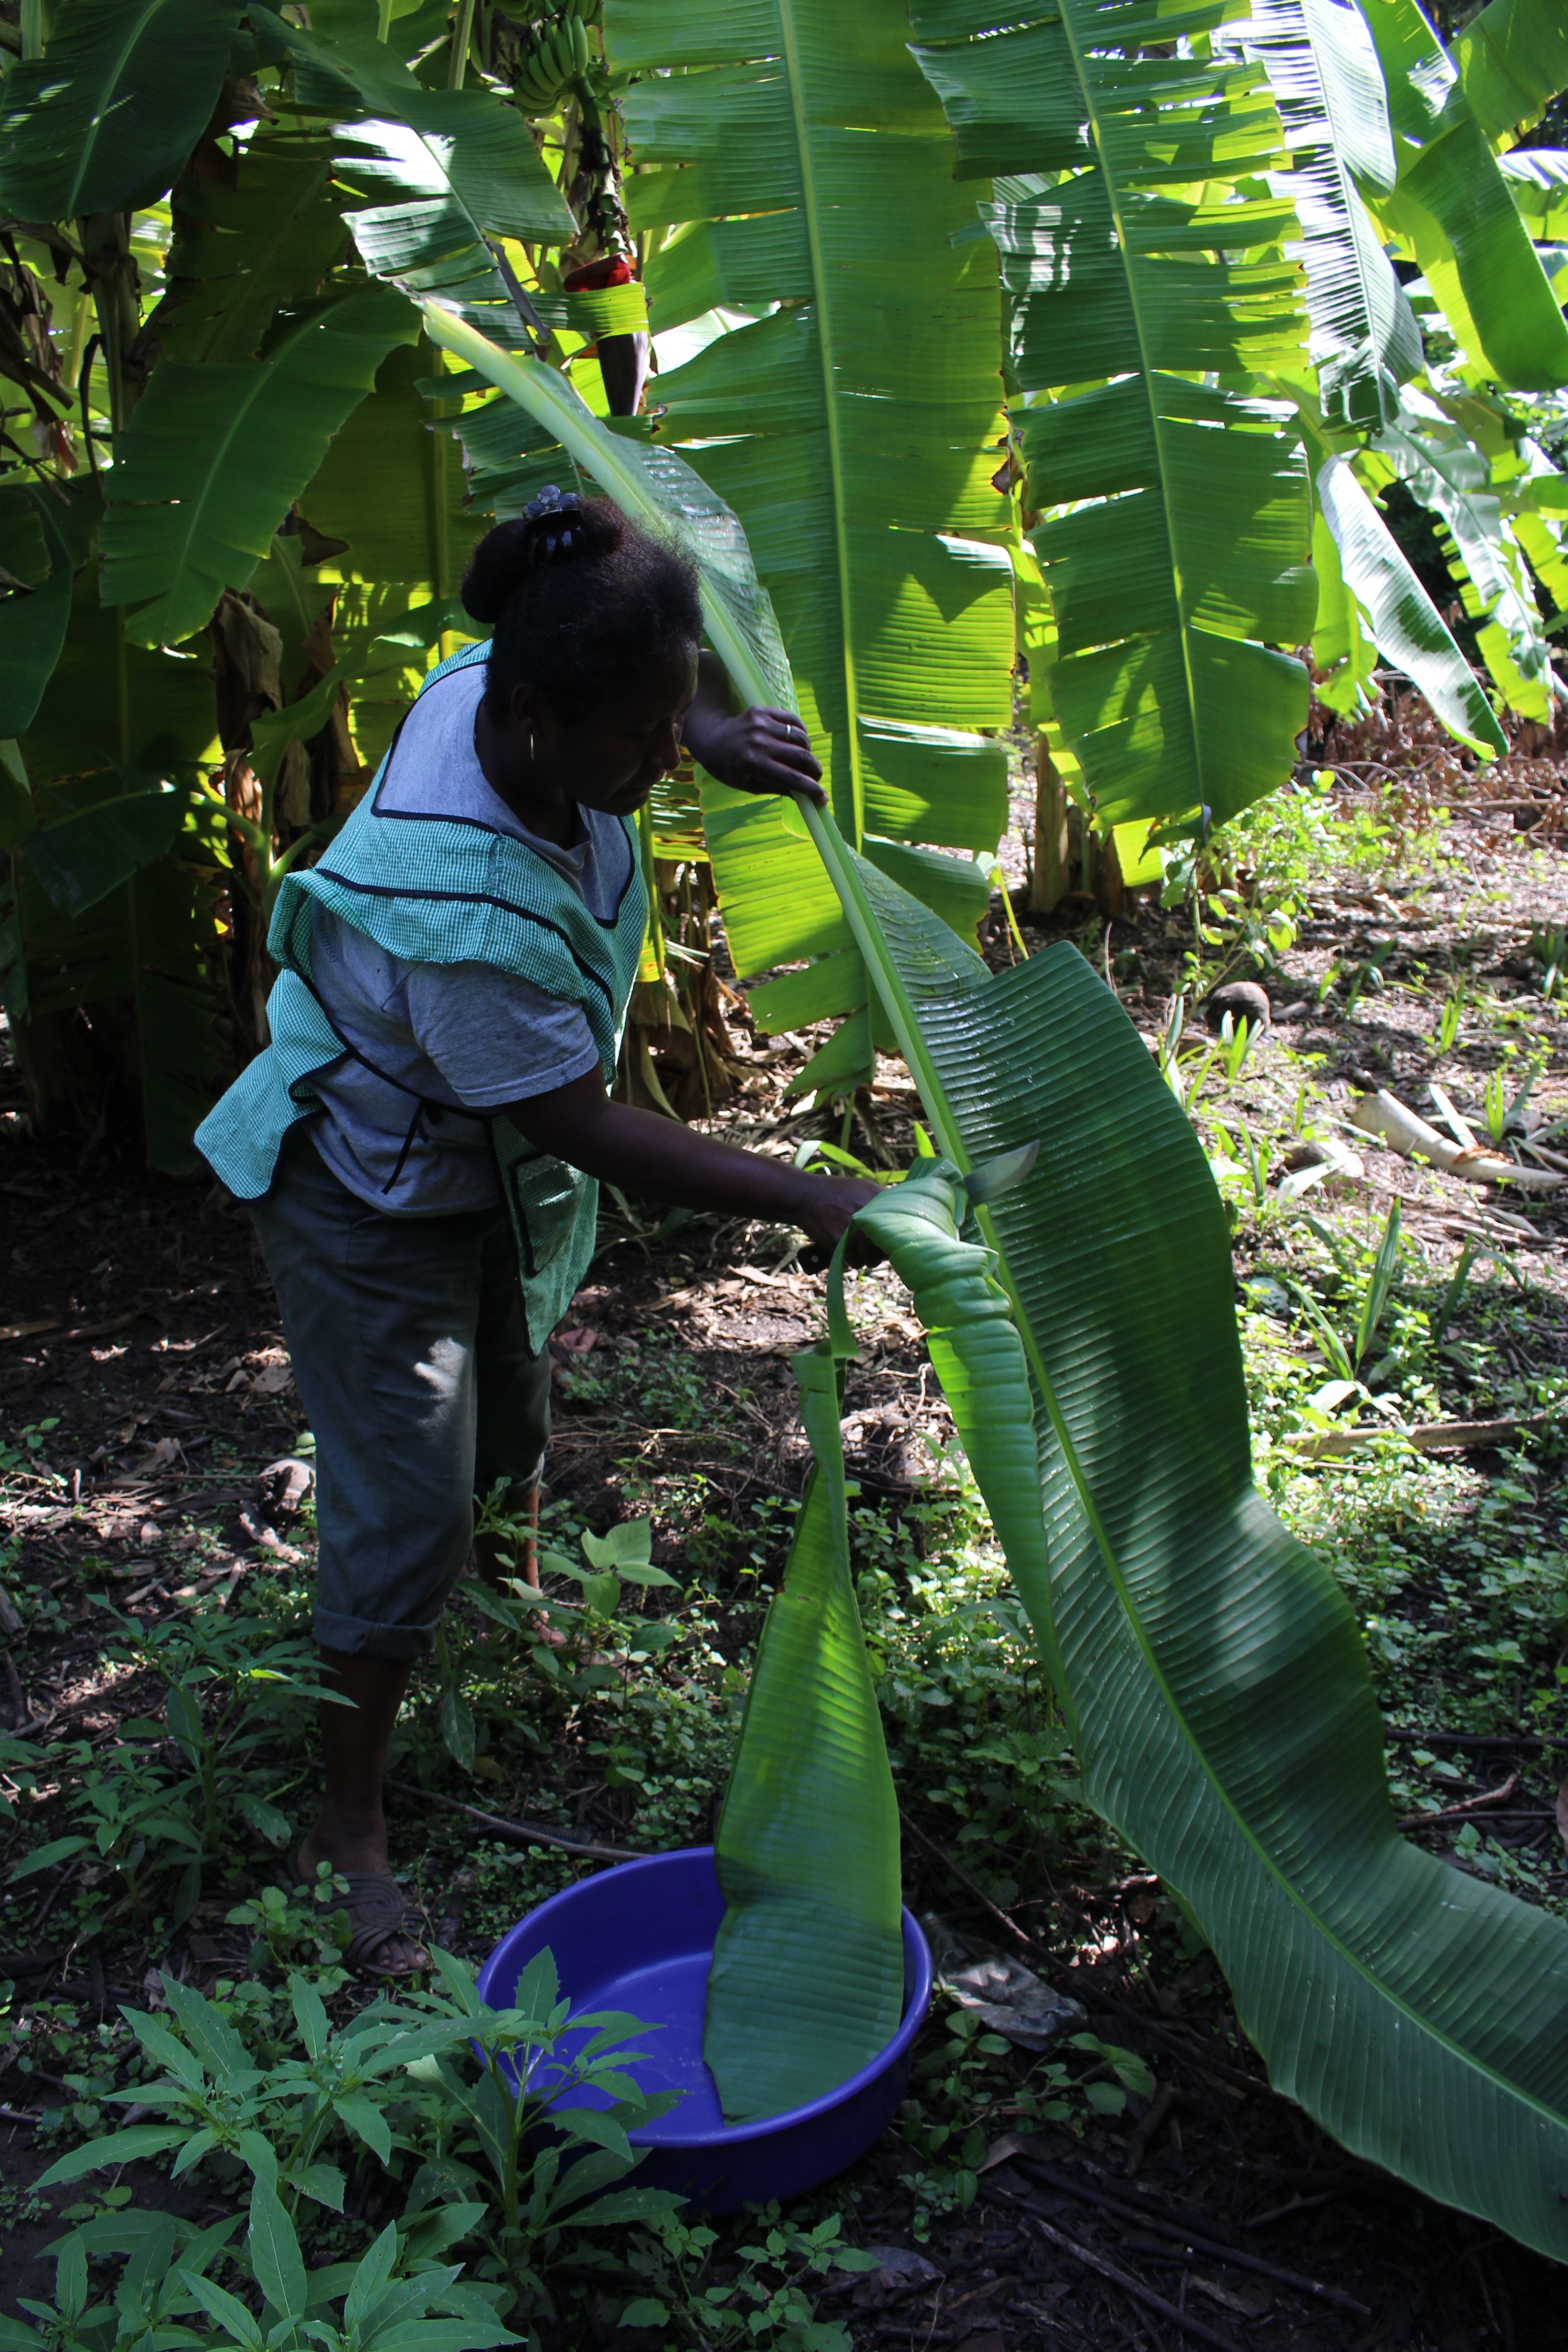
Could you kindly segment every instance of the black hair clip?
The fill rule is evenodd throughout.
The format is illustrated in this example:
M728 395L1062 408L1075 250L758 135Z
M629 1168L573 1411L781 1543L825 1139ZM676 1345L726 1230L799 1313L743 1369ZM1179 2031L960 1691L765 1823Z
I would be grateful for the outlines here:
M574 520L581 511L582 500L575 492L563 493L553 484L545 486L523 509L523 520L530 527L530 554L531 562L550 562L558 557L568 561L576 551Z

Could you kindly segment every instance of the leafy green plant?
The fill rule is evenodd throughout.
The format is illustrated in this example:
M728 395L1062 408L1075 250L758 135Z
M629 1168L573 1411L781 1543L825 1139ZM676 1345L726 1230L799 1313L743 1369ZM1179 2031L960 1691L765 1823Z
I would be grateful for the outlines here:
M1445 1055L1450 1052L1458 1037L1468 994L1462 976L1457 978L1443 1003L1436 1033L1436 1042L1439 1052Z
M670 2193L642 2188L615 2189L638 2161L626 2135L678 2105L679 2092L645 2095L626 2070L639 2054L626 2044L653 2029L621 2012L573 2013L559 1995L555 1966L548 1949L528 1963L508 2008L494 2010L479 2000L472 1973L447 1953L431 1955L443 1990L413 1995L408 2013L428 2019L390 2047L405 2070L476 2137L494 2179L498 2217L475 2231L487 2250L486 2274L506 2284L509 2300L550 2308L544 2270L568 2230L666 2220L682 2202ZM479 2055L478 2081L460 2074L449 2053L468 2044ZM577 2104L585 2090L607 2104ZM588 2151L568 2160L574 2145Z
M672 2352L718 2352L719 2347L754 2344L773 2352L851 2352L852 2338L842 2322L818 2320L809 2286L833 2270L848 2273L874 2270L878 2258L842 2242L842 2216L831 2213L807 2231L783 2214L775 2201L756 2213L757 2238L730 2250L712 2228L672 2216L659 2224L628 2257L628 2265L657 2291L635 2297L622 2308L619 2326L676 2332L664 2340ZM715 2257L727 2255L728 2277L712 2277Z

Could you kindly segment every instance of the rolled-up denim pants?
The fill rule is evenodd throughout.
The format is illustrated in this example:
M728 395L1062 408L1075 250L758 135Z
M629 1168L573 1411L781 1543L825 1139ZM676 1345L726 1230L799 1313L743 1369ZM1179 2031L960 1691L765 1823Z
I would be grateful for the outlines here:
M388 1217L358 1200L325 1165L301 1125L287 1135L269 1192L250 1205L262 1253L278 1296L293 1372L316 1444L319 1556L314 1633L324 1648L395 1660L426 1654L472 1542L475 1494L487 1495L498 1479L526 1487L538 1480L549 1433L550 1357L531 1352L510 1220L505 1207L429 1216Z

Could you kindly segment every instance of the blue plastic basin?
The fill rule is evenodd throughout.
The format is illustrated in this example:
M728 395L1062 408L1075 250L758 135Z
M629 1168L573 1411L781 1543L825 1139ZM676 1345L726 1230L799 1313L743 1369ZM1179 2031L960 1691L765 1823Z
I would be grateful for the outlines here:
M873 2061L831 2093L807 2105L765 2120L726 2128L718 2093L702 2056L708 1970L724 1907L711 1847L699 1847L621 1864L584 1880L531 1911L494 1948L479 1974L479 1995L493 2008L510 2007L521 1971L547 1945L552 1953L563 1993L576 2011L622 2010L660 2029L631 2045L647 2053L629 2068L646 2094L674 2089L685 2094L673 2111L630 2137L646 2154L633 2183L670 2189L719 2215L747 2203L795 2198L828 2180L867 2151L891 2118L908 2084L911 2046L930 2002L933 1968L925 1937L907 1908L901 1915L906 1974L904 2011L898 2032ZM558 2054L568 2057L581 2037L566 2035ZM608 2104L586 2092L581 2103Z

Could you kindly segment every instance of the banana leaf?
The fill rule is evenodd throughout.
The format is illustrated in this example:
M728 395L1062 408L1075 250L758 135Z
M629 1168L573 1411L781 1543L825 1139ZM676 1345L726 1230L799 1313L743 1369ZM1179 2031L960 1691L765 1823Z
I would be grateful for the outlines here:
M1500 167L1533 239L1538 243L1568 239L1568 153L1559 149L1517 149L1499 158Z
M577 224L540 157L520 113L493 91L480 89L430 89L383 43L351 30L323 38L268 15L274 36L294 56L296 100L301 106L334 120L335 180L360 202L350 222L366 268L416 290L461 296L507 309L508 297L487 239L490 235L536 243L562 243L577 236Z
M1312 638L1314 671L1314 698L1341 715L1364 715L1375 707L1378 697L1376 676L1378 648L1367 627L1365 611L1347 583L1336 541L1321 508L1313 528L1313 564L1318 584L1318 611Z
M148 327L160 344L160 356L198 362L254 361L279 310L308 300L348 243L348 227L332 195L332 144L324 135L263 126L236 152L232 179L182 180L164 276L166 291Z
M169 853L180 831L187 807L187 795L155 780L126 774L120 781L131 789L81 805L32 834L22 851L58 910L74 919L122 886L133 873Z
M71 606L72 575L64 566L34 590L15 589L0 600L0 740L17 738L32 724L63 646Z
M76 573L70 616L62 648L34 719L20 740L27 768L37 783L108 769L112 762L168 775L222 759L208 664L125 643L124 615L100 604L99 572L89 566Z
M394 344L414 341L418 317L407 301L388 288L374 286L330 300L284 325L258 362L199 365L172 358L158 365L120 441L101 534L104 604L139 607L127 619L128 635L144 646L176 642L204 625L226 588L242 589L271 545L279 522L320 465L333 434L374 383L377 369Z
M1059 1653L1087 1794L1192 1908L1215 1950L1273 2083L1354 2151L1560 2259L1568 2253L1568 1927L1405 1843L1394 1831L1372 1682L1353 1615L1327 1569L1282 1530L1253 1486L1226 1220L1199 1142L1121 1007L1071 946L1059 946L994 978L931 916L862 862L855 875L923 1038L927 1109L952 1131L958 1165L1040 1141L1032 1171L980 1214L1013 1304L1035 1393L1040 1485L977 1447L976 1475L1029 1530L1038 1491L1050 1560L1048 1613L1032 1563L1018 1577L1045 1659ZM955 1391L972 1431L1015 1418L1016 1375L1004 1360L994 1379L973 1358Z
M1288 202L1226 194L1227 184L1284 167L1279 121L1255 67L1168 49L1218 26L1224 0L1170 7L1124 0L1067 0L1010 16L987 0L915 0L916 58L943 101L956 138L961 176L1003 175L981 213L997 244L1010 307L1009 362L1027 401L1018 420L1028 472L1026 504L1053 514L1032 534L1059 641L1048 691L1102 823L1237 814L1289 773L1308 706L1305 668L1275 648L1309 635L1317 598L1310 570L1310 504L1303 457L1287 409L1213 384L1243 373L1300 371L1305 352L1296 269L1278 247L1296 225Z
M1004 429L994 355L995 257L981 241L953 241L967 225L940 109L910 58L903 0L763 0L739 10L723 0L606 0L605 38L615 68L645 73L623 101L637 169L626 186L633 227L652 240L645 278L656 332L720 307L772 310L657 379L653 431L659 443L700 446L702 473L739 517L777 612L801 706L845 835L972 849L993 848L1006 823L1005 758L985 733L1010 725L1013 642L1007 506L991 485ZM713 801L710 841L732 956L743 974L849 944L841 923L823 927L809 850L768 803Z
M1410 677L1448 730L1486 760L1507 753L1508 741L1470 667L1374 505L1344 459L1330 458L1319 472L1318 490L1324 523L1331 535L1342 583L1364 612L1374 643L1386 660Z
M704 2050L729 2124L780 2114L826 2094L867 2064L896 2032L904 2001L898 1808L849 1568L838 1363L826 1349L792 1360L815 1459L781 1586L770 1607L751 1679L738 1748L714 1843L725 1908L710 1975Z
M11 62L0 98L0 211L29 220L62 220L97 212L132 209L157 199L167 189L205 128L222 83L241 8L224 0L61 0L41 59Z
M1381 70L1367 28L1350 0L1254 0L1251 17L1239 35L1247 53L1262 61L1279 106L1292 171L1269 176L1274 194L1295 204L1302 229L1301 243L1287 242L1287 254L1300 253L1306 272L1310 354L1326 419L1343 427L1376 426L1394 413L1388 384L1405 382L1421 371L1424 349L1414 314L1356 185L1356 174L1385 193L1394 186L1396 166Z
M1551 651L1528 572L1484 452L1441 414L1405 408L1397 425L1384 429L1373 444L1367 469L1385 479L1397 476L1433 516L1439 544L1468 614L1478 623L1477 643L1504 703L1522 715L1549 723L1556 690Z
M1551 389L1568 382L1568 328L1455 66L1415 0L1359 0L1383 66L1399 165L1397 185L1386 195L1363 184L1373 215L1416 261L1467 358L1481 373L1514 389Z
M1495 142L1541 117L1553 95L1568 87L1568 24L1555 0L1493 0L1470 20L1455 43L1453 55L1465 95L1488 138Z

